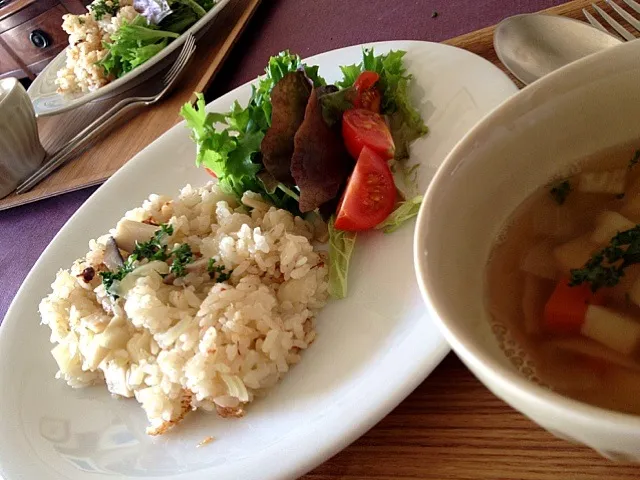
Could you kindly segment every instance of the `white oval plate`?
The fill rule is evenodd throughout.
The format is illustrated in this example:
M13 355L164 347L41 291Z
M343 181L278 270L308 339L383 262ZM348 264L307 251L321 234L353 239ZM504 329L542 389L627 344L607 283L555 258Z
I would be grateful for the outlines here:
M194 413L177 429L159 439L145 436L146 417L135 401L111 399L104 386L75 391L53 377L57 369L51 356L47 328L39 325L37 303L48 293L57 269L67 267L86 252L88 240L108 231L128 209L138 206L151 192L175 194L185 184L201 185L209 178L194 166L195 148L184 125L179 124L142 151L93 194L62 229L42 255L20 289L0 329L0 473L6 480L75 479L118 480L137 478L194 480L227 479L260 480L296 478L337 453L385 416L430 374L449 349L425 309L415 280L412 256L413 223L388 236L377 232L359 235L350 273L348 299L330 302L317 319L318 338L299 363L265 398L254 402L243 419L225 420L211 414ZM372 44L378 54L393 49L407 50L406 62L416 79L411 92L431 130L429 136L414 143L412 159L420 163L419 188L424 191L438 166L463 135L482 117L518 89L492 64L466 51L440 44L401 41ZM361 46L354 46L318 55L309 59L329 81L339 78L338 66L360 62ZM209 108L225 112L236 98L244 105L250 96L249 83L216 100ZM195 448L208 435L216 439L212 444Z
M177 50L184 44L186 33L193 33L197 39L204 35L214 19L230 0L218 0L218 3L188 30L172 42L163 50L146 62L125 75L102 87L92 92L63 95L57 93L57 86L55 82L58 70L64 66L66 61L66 49L59 53L36 78L27 90L33 104L36 116L41 117L58 114L74 109L99 98L112 96L123 92L140 84L159 72L164 67L168 65L178 53Z

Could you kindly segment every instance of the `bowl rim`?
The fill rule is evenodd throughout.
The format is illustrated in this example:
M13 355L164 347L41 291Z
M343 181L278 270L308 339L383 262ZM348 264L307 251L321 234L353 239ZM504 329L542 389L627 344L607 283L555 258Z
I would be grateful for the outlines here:
M616 433L634 431L640 429L640 415L631 414L594 406L557 393L526 379L516 371L494 359L475 343L462 340L456 332L459 328L440 313L444 309L438 307L443 303L432 294L428 286L438 279L432 279L425 264L423 252L427 251L425 234L432 215L431 205L439 192L441 184L445 183L464 159L459 153L469 147L484 131L492 128L496 118L505 115L519 103L521 98L530 96L533 91L548 90L547 86L562 82L561 77L574 77L594 63L611 62L612 54L624 58L627 50L637 57L640 46L639 42L626 42L588 56L559 69L525 87L489 112L459 141L442 163L428 187L418 214L414 234L413 253L416 278L426 307L454 351L467 365L473 367L472 372L484 385L490 384L499 386L501 390L507 391L515 398L530 405L544 410L549 414L561 416L573 423L587 424L593 429L614 429ZM487 381L480 378L474 370L480 371ZM521 408L514 407L522 414Z

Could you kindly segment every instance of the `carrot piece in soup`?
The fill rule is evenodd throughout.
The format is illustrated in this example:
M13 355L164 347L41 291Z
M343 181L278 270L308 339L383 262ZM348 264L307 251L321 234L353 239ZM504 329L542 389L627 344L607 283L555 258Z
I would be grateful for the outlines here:
M587 309L589 305L601 305L603 300L602 294L597 293L593 293L588 285L570 286L568 279L563 278L556 286L554 291L544 307L544 328L549 332L559 334L579 334L585 319Z

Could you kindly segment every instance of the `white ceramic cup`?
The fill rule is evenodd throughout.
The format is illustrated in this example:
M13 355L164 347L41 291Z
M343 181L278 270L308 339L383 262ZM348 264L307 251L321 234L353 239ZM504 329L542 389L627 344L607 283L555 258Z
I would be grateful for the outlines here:
M46 153L39 140L34 109L30 99L24 87L14 78L0 79L0 199L13 191L18 184L36 170L45 157Z
M640 461L640 417L591 406L550 391L526 379L507 358L494 334L485 304L485 269L490 251L505 221L529 195L576 162L598 152L624 145L640 145L640 123L637 115L640 96L640 42L628 42L570 65L534 83L506 101L472 129L450 154L432 181L420 211L415 236L414 251L417 277L426 304L454 351L482 382L495 394L558 437L589 446L609 459Z

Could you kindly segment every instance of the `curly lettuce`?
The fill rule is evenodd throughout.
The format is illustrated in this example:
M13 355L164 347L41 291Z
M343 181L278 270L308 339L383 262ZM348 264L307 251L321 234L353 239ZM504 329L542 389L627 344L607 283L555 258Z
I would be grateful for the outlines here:
M265 70L265 74L252 89L252 93L247 106L243 107L236 100L228 113L206 113L204 95L198 94L195 106L188 103L183 106L180 112L192 132L192 137L197 145L197 156L196 163L212 170L218 178L222 189L240 198L244 192L249 190L261 194L280 208L284 208L298 214L297 193L260 174L262 169L260 146L265 134L271 123L271 112L272 108L270 94L275 84L288 73L302 68L317 87L326 83L318 74L318 67L310 67L302 63L299 56L285 51L271 58Z
M106 74L116 77L120 77L131 71L148 60L166 47L169 41L179 37L178 33L161 30L157 27L148 23L145 17L139 15L130 23L124 23L112 36L110 42L104 45L108 52L104 59L99 63L104 69Z

